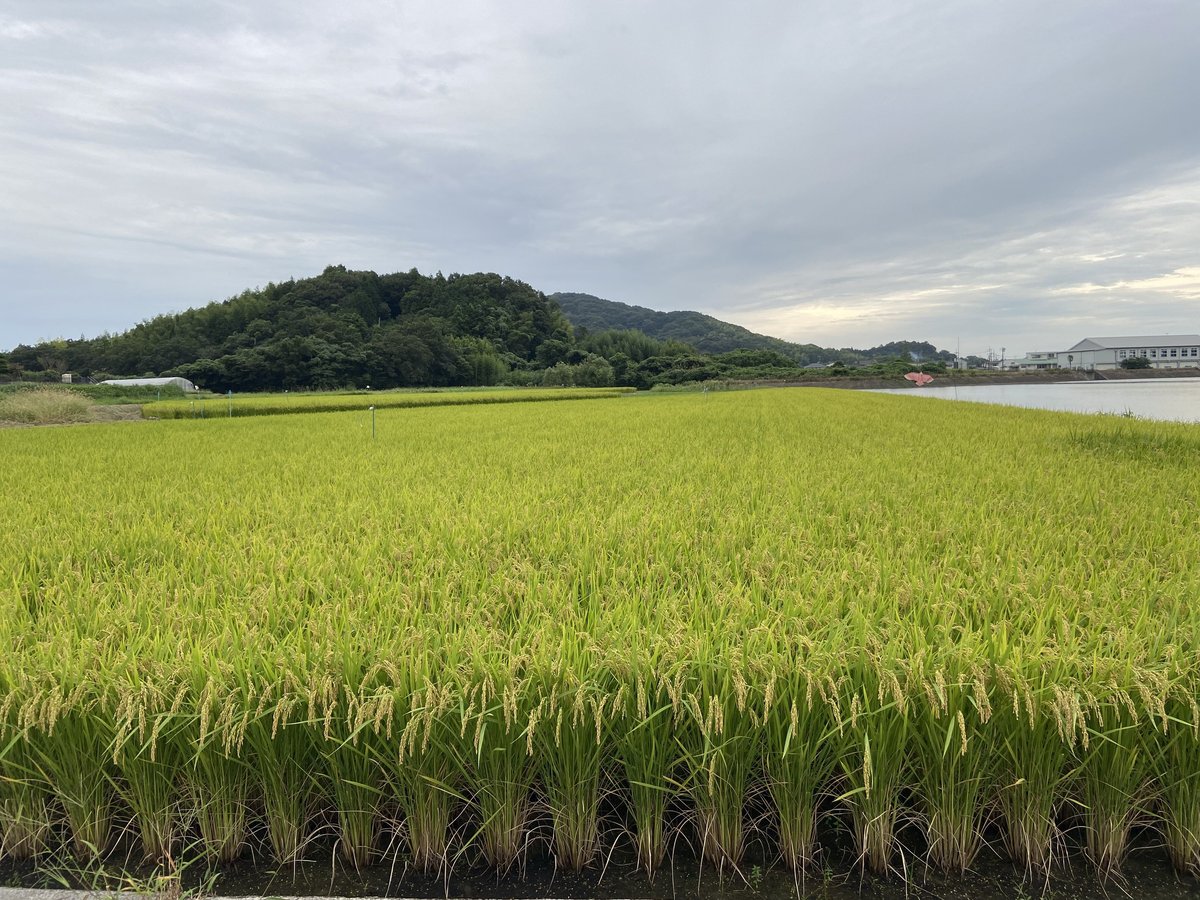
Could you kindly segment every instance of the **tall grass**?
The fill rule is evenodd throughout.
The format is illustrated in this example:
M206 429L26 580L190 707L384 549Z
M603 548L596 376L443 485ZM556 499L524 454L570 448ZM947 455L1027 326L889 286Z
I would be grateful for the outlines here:
M0 422L37 425L78 423L88 421L90 414L90 404L86 398L72 391L51 387L39 387L32 389L0 393Z
M536 406L514 403L431 408L377 443L336 415L165 422L153 429L11 429L0 432L0 643L0 853L24 859L64 844L85 857L121 849L114 824L132 816L137 845L148 859L171 859L195 843L215 865L255 853L289 864L318 852L354 868L382 859L432 873L482 861L506 872L545 852L563 869L598 867L617 846L653 875L677 852L694 852L722 871L744 870L755 842L798 871L816 865L840 822L863 868L909 874L918 860L956 873L974 865L992 833L1019 867L1046 874L1077 845L1097 872L1115 874L1144 827L1159 834L1180 871L1200 870L1199 534L1193 525L1200 498L1186 453L1196 429L838 392L774 390ZM1133 467L1112 447L1150 447Z

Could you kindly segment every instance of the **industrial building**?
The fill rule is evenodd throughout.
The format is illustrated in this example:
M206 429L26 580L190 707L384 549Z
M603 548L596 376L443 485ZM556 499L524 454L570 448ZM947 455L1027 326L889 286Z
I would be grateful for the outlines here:
M1176 335L1152 335L1085 338L1067 350L1057 353L1058 367L1091 370L1116 369L1124 360L1135 358L1145 358L1153 368L1180 368L1200 366L1200 335L1194 334Z

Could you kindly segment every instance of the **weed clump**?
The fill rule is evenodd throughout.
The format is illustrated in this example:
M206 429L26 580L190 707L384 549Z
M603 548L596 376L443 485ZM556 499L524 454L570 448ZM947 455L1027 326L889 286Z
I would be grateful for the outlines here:
M33 425L68 424L88 421L90 405L87 399L70 391L49 387L39 387L34 389L10 392L0 395L0 422L4 422Z

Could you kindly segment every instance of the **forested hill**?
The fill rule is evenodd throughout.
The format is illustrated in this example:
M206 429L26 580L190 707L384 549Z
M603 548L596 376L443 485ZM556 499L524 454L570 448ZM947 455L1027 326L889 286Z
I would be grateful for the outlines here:
M157 316L121 334L16 347L7 357L9 367L19 373L70 372L86 375L178 374L212 390L274 390L303 387L493 384L511 370L555 365L573 345L572 329L556 304L524 282L493 274L427 276L415 271L383 275L333 265L316 277L275 284L180 313Z
M761 335L696 312L661 313L580 294L545 295L524 282L490 273L427 276L415 271L382 275L331 265L320 276L274 284L184 312L157 316L120 334L22 345L0 356L0 380L55 381L65 372L97 380L114 376L179 375L213 391L271 391L312 388L492 385L649 386L713 380L797 379L808 363L839 363L850 366L884 363L903 372L916 360L934 363L948 356L926 343L899 342L863 351L796 344Z
M554 293L549 298L557 302L572 325L593 331L634 329L660 340L680 341L707 353L723 353L735 350L772 350L800 363L835 361L838 353L812 344L799 344L752 332L744 328L695 311L679 311L665 312L605 299L582 293Z
M852 348L826 348L811 343L801 344L753 332L740 326L694 311L665 312L604 299L589 294L558 292L550 295L550 299L556 301L573 326L591 331L620 330L636 330L659 340L680 342L712 355L744 350L771 351L801 365L820 363L864 364L900 357L923 361L953 362L954 355L923 341L896 341L863 350Z

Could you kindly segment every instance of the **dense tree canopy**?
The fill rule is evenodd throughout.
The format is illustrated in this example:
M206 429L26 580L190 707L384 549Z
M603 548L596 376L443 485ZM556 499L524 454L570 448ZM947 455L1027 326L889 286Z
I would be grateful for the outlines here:
M522 281L487 273L426 276L415 270L384 275L332 265L317 277L274 284L181 313L157 316L121 334L20 346L0 357L0 379L55 379L65 371L86 377L180 375L209 390L237 392L312 388L486 385L501 383L594 386L617 384L641 387L716 379L793 379L814 375L801 369L809 361L857 364L866 361L902 369L915 360L935 361L948 355L925 343L897 342L867 351L833 350L772 339L697 313L661 313L581 295L544 295ZM672 326L657 337L639 326L661 329L664 321ZM566 315L555 298L568 302Z
M493 274L425 276L416 271L384 275L332 266L316 277L276 284L186 312L155 317L122 334L17 347L8 356L8 367L24 373L71 371L80 374L178 374L214 390L272 390L311 387L489 384L501 380L510 369L522 369L534 362L543 343L573 345L572 328L555 303L523 282Z

